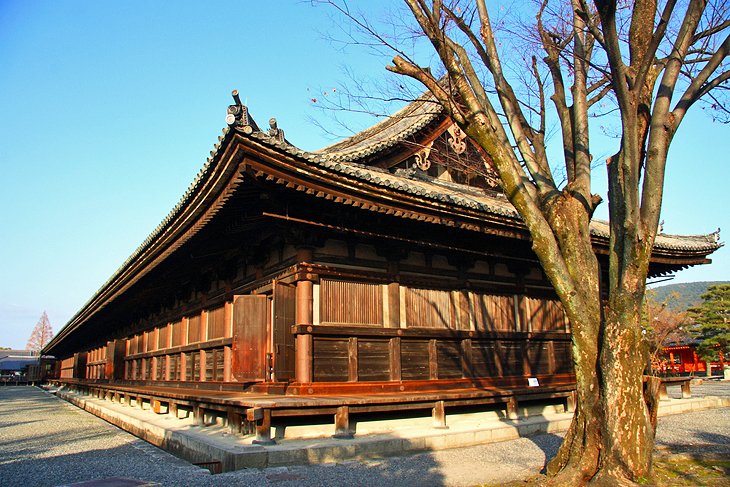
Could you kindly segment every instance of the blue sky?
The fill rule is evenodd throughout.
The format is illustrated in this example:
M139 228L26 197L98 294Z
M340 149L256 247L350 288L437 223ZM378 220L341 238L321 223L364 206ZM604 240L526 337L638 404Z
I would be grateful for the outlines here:
M274 115L290 141L301 147L312 150L332 142L308 117L326 117L313 108L312 100L345 82L344 65L362 76L379 76L388 59L332 44L325 37L334 27L327 11L299 1L243 2L128 2L0 0L0 234L0 346L23 348L32 329L45 309L57 332L150 233L177 202L206 159L223 127L231 90L237 88L260 125ZM708 233L719 227L730 230L727 208L729 127L712 123L699 109L686 120L671 150L663 216L667 233ZM714 264L679 273L677 281L728 279L730 259L724 248L715 254ZM368 8L379 13L383 1L367 3ZM610 141L593 152L610 153Z

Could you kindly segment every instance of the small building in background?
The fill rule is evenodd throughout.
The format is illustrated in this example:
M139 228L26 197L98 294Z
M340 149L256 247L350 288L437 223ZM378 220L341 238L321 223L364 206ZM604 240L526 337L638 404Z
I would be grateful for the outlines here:
M699 342L697 339L689 338L685 338L674 342L667 343L663 350L663 372L668 375L711 376L722 376L726 362L723 352L718 350L716 360L707 361L699 357L696 351L696 347ZM708 364L710 369L708 374Z

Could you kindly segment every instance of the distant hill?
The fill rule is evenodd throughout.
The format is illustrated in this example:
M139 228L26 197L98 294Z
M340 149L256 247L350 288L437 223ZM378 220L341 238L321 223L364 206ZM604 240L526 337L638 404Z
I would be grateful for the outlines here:
M652 288L647 291L647 296L651 296L656 301L661 303L667 300L667 306L674 311L684 311L688 308L701 302L700 296L705 292L710 285L719 284L728 284L730 281L706 281L704 282L696 282L671 284ZM674 293L678 294L676 297L668 298Z

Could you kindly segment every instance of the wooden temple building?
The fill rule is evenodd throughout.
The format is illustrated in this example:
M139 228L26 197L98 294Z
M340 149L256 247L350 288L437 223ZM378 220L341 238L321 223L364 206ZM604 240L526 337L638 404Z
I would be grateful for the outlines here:
M501 403L514 415L516 401L533 398L567 398L569 406L574 385L569 324L530 247L530 237L517 213L498 188L496 172L484 168L485 155L427 98L420 99L375 126L320 151L308 152L291 145L272 118L269 130L258 127L234 92L235 103L228 108L227 126L197 178L166 218L42 351L58 358L58 383L113 400L126 400L158 411L187 409L204 423L211 414L225 417L234 431L255 423L259 440L268 441L271 422L294 416L335 414L336 433L347 436L349 414L428 408L442 424L446 407ZM719 245L713 236L659 236L651 261L650 274L655 277L706 262ZM603 266L607 265L608 224L598 221L591 225L595 250Z

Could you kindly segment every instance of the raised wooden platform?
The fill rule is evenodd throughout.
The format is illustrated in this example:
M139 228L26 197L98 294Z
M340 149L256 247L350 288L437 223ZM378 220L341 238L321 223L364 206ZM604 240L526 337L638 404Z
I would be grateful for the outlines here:
M71 379L53 381L59 385L64 385L85 394L146 409L150 409L159 414L192 415L201 426L214 417L223 417L232 433L256 433L256 443L272 443L271 432L271 418L286 418L334 415L335 437L351 437L349 418L351 414L360 414L412 410L431 410L435 426L446 427L446 408L490 404L504 404L509 418L517 419L518 401L565 399L567 411L572 412L575 406L575 385L571 376L559 379L553 377L549 385L530 387L473 387L465 387L440 390L436 388L438 381L421 381L422 391L413 390L393 392L357 392L354 386L350 392L345 384L336 394L333 385L328 388L329 394L314 394L315 389L309 384L297 384L295 390L311 392L307 395L281 394L268 394L251 392L177 388L143 385L108 384Z

